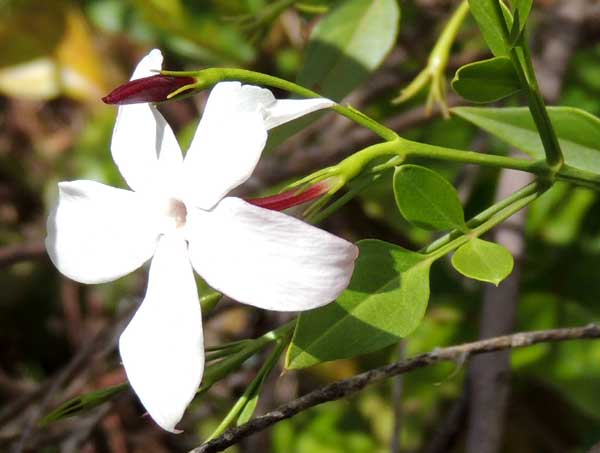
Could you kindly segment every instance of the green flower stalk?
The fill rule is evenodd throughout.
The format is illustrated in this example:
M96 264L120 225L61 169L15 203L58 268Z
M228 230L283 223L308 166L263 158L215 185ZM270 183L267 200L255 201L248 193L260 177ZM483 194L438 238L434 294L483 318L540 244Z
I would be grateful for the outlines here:
M446 100L446 88L447 82L445 74L451 48L459 29L469 10L468 1L464 0L454 13L446 25L440 36L429 57L427 65L415 78L411 83L400 92L399 96L392 101L393 104L400 104L405 102L412 98L428 85L430 86L426 104L427 113L429 114L434 102L440 106L443 115L446 119L450 116Z

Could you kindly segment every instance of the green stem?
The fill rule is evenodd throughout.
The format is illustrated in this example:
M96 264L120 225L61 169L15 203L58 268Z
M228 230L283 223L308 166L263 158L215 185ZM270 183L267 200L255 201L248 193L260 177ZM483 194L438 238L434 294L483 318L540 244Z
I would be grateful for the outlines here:
M275 349L241 396L223 419L219 425L209 437L204 441L206 442L220 435L237 419L248 402L259 389L267 374L272 370L287 344L287 342L280 339Z
M434 101L438 103L442 111L444 117L449 117L449 112L445 98L445 89L446 85L445 72L451 49L461 25L469 11L468 0L463 0L446 24L430 54L428 59L427 66L401 91L399 96L392 100L392 104L399 104L405 102L413 97L423 89L426 85L430 85L429 93L426 105L426 111L429 112Z
M434 72L440 68L445 68L449 58L450 51L461 25L469 11L468 0L464 0L455 11L447 23L439 37L429 57L428 66L430 72Z
M226 357L241 351L245 348L243 344L239 344L228 348L224 348L214 351L206 351L205 356L205 362L207 363L219 359Z
M470 229L474 229L498 213L514 203L539 191L539 183L533 182L512 194L508 197L491 206L474 217L467 222L467 227ZM441 237L422 250L421 253L429 254L444 246L453 240L463 235L462 231L454 230Z
M239 81L252 84L263 85L282 89L306 98L319 98L323 96L311 90L289 81L273 76L249 70L233 68L209 68L204 70L194 71L161 71L161 74L177 76L185 76L197 78L196 84L186 86L170 94L169 98L175 97L182 92L201 90L208 88L222 81ZM344 106L340 104L335 104L331 109L357 123L369 129L387 141L393 140L398 136L394 131L382 125L361 112L349 106Z
M391 160L387 163L381 164L373 168L371 172L381 172L411 158L425 158L467 164L474 164L505 169L505 168L523 171L542 176L548 176L551 172L544 161L538 161L454 149L416 142L402 138L398 138L395 140L370 146L348 157L334 167L338 170L338 174L347 181L357 175L373 160L381 157L394 155L400 158ZM572 179L578 176L571 174Z
M565 163L556 176L557 179L574 184L596 190L596 191L600 190L600 175L573 167L572 167Z
M372 160L386 156L396 156L396 158L373 167L368 171L372 174L382 172L412 158L424 158L466 164L473 164L502 169L512 169L532 173L543 179L554 179L561 180L600 191L600 176L590 172L565 165L556 173L547 163L546 160L533 160L488 154L443 147L412 141L400 137L395 140L370 146L348 157L338 164L331 168L326 173L330 176L335 174L348 181L361 173L369 164ZM310 180L310 176L303 179Z
M521 82L526 89L529 108L541 138L544 148L548 165L556 171L563 165L564 159L560 145L552 124L539 88L528 47L521 37L519 46L522 50L523 54L523 58L519 59L516 48L511 49L511 59L517 70L520 76Z
M525 40L526 30L524 26L519 39L517 45L511 48L509 56L518 75L522 85L527 94L529 108L541 138L546 155L546 161L549 167L556 173L564 164L564 159L557 136L549 116L542 96L540 91L528 46ZM500 23L504 41L509 45L510 41L510 35L499 0L493 2L498 22ZM522 51L520 56L518 50Z
M537 161L475 152L459 150L410 141L402 138L398 143L399 151L404 154L406 158L415 157L439 160L468 164L474 164L498 168L519 170L544 176L548 175L549 171L544 161Z
M220 350L236 348L239 346L245 345L248 341L254 341L252 340L245 339L243 340L239 340L226 343L219 344L211 346L205 346L205 351L208 352L220 351Z
M306 220L316 224L320 223L354 198L359 193L381 177L381 174L375 174L362 178L350 187L348 191L325 208L314 215L306 218Z
M299 11L308 14L326 14L330 10L330 6L311 5L313 4L307 3L298 2L293 6Z
M436 260L463 245L473 238L479 237L507 219L539 197L545 190L548 186L542 186L537 181L519 191L519 196L512 195L512 202L506 207L498 212L487 220L471 230L471 231L445 243L427 254L432 260Z
M242 350L230 355L224 359L214 364L207 367L204 374L202 385L198 391L199 394L209 389L213 384L227 375L239 367L242 363L272 342L277 341L290 335L295 326L296 321L295 319L269 332L258 338L253 340L249 340Z

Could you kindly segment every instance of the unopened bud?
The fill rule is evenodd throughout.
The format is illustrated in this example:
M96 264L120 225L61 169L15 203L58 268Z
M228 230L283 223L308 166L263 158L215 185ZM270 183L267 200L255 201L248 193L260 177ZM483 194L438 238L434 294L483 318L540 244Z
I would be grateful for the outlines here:
M332 187L329 180L324 180L311 186L307 189L303 191L297 189L293 189L276 195L260 198L246 199L247 202L257 206L272 210L281 211L313 200L320 197L328 192Z
M194 84L196 79L189 77L178 77L159 74L130 81L118 87L102 99L103 103L122 105L127 104L151 102L159 102L166 101L168 95L181 88L187 85Z

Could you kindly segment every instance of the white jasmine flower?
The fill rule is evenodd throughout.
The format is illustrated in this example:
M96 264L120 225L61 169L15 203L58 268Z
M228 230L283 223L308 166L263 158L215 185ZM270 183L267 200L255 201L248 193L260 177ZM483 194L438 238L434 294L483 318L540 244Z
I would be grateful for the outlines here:
M332 102L326 99L276 100L268 90L235 82L223 82L214 87L190 147L184 158L172 130L155 107L149 104L124 105L119 108L111 145L113 159L131 190L118 189L95 182L83 180L59 183L59 200L48 220L47 250L54 264L67 277L82 283L100 283L114 280L135 270L151 259L148 287L144 300L120 338L119 349L129 382L150 415L163 429L173 432L201 382L204 360L201 311L192 268L215 289L240 302L267 309L286 311L306 310L327 304L336 298L348 284L358 252L353 244L282 213L258 207L226 194L250 176L264 147L269 129L313 111L331 106ZM132 79L149 76L162 65L162 55L155 49L140 62Z

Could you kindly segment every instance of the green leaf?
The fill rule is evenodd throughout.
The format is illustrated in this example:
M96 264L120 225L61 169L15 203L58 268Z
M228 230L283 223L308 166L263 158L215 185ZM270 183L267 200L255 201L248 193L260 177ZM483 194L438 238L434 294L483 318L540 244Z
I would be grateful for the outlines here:
M566 164L579 169L600 174L600 119L580 109L568 107L549 107L548 112L558 137L561 148L563 152ZM509 144L516 147L535 158L543 159L545 155L543 146L532 117L527 108L494 108L472 107L459 107L451 110L456 114Z
M433 171L417 165L404 165L396 168L394 175L393 186L396 203L403 217L408 221L422 228L433 230L448 230L457 229L461 231L467 231L463 210L456 190L445 178Z
M83 411L92 409L110 400L115 395L125 390L130 386L126 383L121 384L77 396L63 403L49 413L40 421L40 425L44 425L55 421L75 415Z
M481 102L483 103L494 102L521 91L521 85L518 76L510 59L506 57L496 57L472 63L463 66L457 71L452 83L453 89L464 98L472 102Z
M399 28L400 11L397 0L379 0L375 1L355 0L342 0L337 2L312 31L302 67L297 78L297 83L313 90L326 97L339 101L364 81L384 60L396 41ZM269 136L268 149L272 149L323 115L323 112L317 112L275 129Z
M511 273L514 265L513 257L506 248L498 244L477 238L473 238L468 242L460 247L452 257L451 262L456 270L467 277L477 280L492 283L497 286L503 280Z
M311 35L303 67L298 76L298 83L314 90L327 97L339 101L366 79L369 74L381 64L395 42L398 31L400 11L396 0L379 0L375 1L353 0L342 0L336 4L314 29Z
M286 358L286 369L299 369L327 361L352 357L374 351L395 343L401 338L410 334L420 323L424 315L429 297L429 273L431 258L382 241L369 239L358 242L360 252L352 279L348 287L336 301L323 307L300 314Z
M246 401L237 418L236 425L239 426L250 420L255 411L259 398L262 387L265 383L268 376L271 371L275 366L286 346L286 342L281 341L271 355L269 359L265 363L245 393Z
M505 56L509 54L510 48L509 44L506 40L504 30L506 24L501 22L503 19L498 16L494 3L497 3L501 0L469 0L469 5L471 13L477 22L484 38L487 44L495 56Z
M239 426L249 421L254 413L259 399L260 393L260 388L264 383L266 376L264 376L261 382L259 387L254 390L253 394L243 407L236 422L236 425Z

